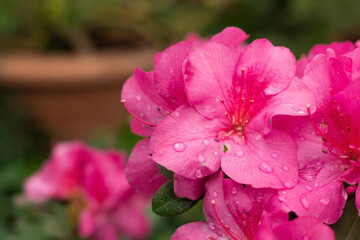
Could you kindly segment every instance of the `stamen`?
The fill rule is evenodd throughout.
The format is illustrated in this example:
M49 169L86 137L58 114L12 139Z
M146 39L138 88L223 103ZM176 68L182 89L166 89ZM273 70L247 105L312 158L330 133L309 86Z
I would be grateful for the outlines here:
M217 212L215 206L215 202L216 204L215 200L211 200L211 203L216 217L221 226L227 234L235 240L239 240L236 237L232 235L228 229L229 228L228 226L226 227L222 222Z
M125 106L126 101L125 99L121 99L121 101L120 101L131 116L142 123L143 123L152 127L156 127L157 125L150 123L147 122L139 118L133 114L131 112L126 106L126 104Z

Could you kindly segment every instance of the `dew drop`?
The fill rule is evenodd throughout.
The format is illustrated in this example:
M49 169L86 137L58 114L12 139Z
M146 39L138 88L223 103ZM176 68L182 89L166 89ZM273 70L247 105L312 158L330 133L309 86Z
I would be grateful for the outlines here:
M319 200L320 204L324 205L324 206L328 205L330 201L329 198L323 198Z
M290 169L286 166L283 166L282 169L282 170L286 172Z
M187 147L187 145L181 142L178 142L173 144L173 149L178 152L183 152Z
M285 197L281 196L278 197L279 201L284 202L285 201Z
M256 141L260 141L262 138L263 137L259 134L258 134L255 139Z
M231 193L234 194L238 193L237 192L237 189L234 187L231 188Z
M219 196L218 192L214 191L212 195L213 195L214 198L217 198Z
M218 151L214 151L213 155L214 154L216 157L218 155Z
M309 240L310 238L306 235L304 236L303 236L302 240Z
M175 118L179 117L179 113L180 112L177 111L173 112L172 116L173 114L173 118L174 116Z
M297 126L293 126L293 129L292 129L294 133L297 133L299 131L299 127Z
M201 169L197 169L195 173L195 175L197 178L201 178L202 176Z
M139 101L141 101L141 96L137 96L136 99Z
M266 173L271 173L273 171L272 167L268 164L264 162L260 164L259 167L260 170Z
M306 190L311 191L312 190L311 186L307 185L305 186Z
M301 196L300 199L300 201L302 205L305 209L308 209L309 207L309 203L305 196Z
M205 162L205 157L200 153L199 152L198 158L197 158L200 163L201 161L201 163Z
M275 159L279 158L278 157L278 154L274 153L272 153L271 157Z
M236 156L241 158L242 157L244 156L244 152L241 150L237 150L235 153Z
M208 146L210 144L209 140L205 139L202 141L203 145Z
M169 69L170 74L171 73L175 72L174 71L174 70L171 66Z
M283 185L287 188L291 188L294 186L292 184L288 182L284 182Z
M214 230L216 228L214 223L210 222L208 224L210 229Z
M318 187L318 183L315 183L314 186L317 187Z

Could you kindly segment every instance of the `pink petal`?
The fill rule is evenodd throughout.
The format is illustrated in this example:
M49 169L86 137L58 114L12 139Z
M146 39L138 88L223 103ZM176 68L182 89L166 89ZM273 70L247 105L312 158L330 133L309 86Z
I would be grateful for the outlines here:
M223 235L228 236L229 234L224 230L226 229L240 237L240 239L248 237L241 230L238 225L234 217L236 217L230 210L227 205L224 193L224 183L223 174L220 170L218 173L213 176L207 181L206 186L206 190L203 205L204 213L208 224L211 229L219 235ZM252 207L251 203L251 199L241 192L240 193L243 197L236 198L242 201L242 205L241 203L242 210L248 210ZM239 190L243 187L239 185Z
M274 234L277 240L290 240L288 239L295 240L335 240L334 232L332 230L329 226L322 224L319 220L314 217L300 217L292 221L280 225L274 229Z
M130 124L131 132L140 136L146 137L150 135L151 135L152 129L152 128L147 125L143 123L142 123L134 118L132 120L131 118Z
M222 43L230 47L235 48L239 46L241 44L249 37L243 30L236 27L227 27L221 32L215 35L211 38L211 41L214 42Z
M182 71L183 63L185 59L189 54L190 50L193 46L193 42L185 41L184 42L180 42L164 50L158 58L154 67L154 71L155 85L150 87L149 91L155 91L160 96L161 104L160 106L164 106L172 111L187 102L183 88L183 75Z
M90 209L87 208L81 212L79 227L79 231L80 235L84 237L88 237L94 234L96 230L96 228L95 217Z
M315 216L321 221L330 224L335 223L340 217L346 202L347 196L344 190L342 182L339 180L342 170L340 164L328 163L324 166L323 165L319 172L315 169L317 160L315 158L314 163L302 169L299 174L303 178L299 178L298 184L292 189L279 191L279 199L283 201L287 206L299 216Z
M122 99L125 100L125 105L128 111L134 116L139 119L148 123L156 125L166 114L164 113L169 110L165 108L160 105L160 97L156 94L158 93L152 89L155 84L154 73L152 72L147 73L137 68L134 72L134 75L132 76L124 83L121 95Z
M354 44L350 41L346 41L344 42L334 42L330 44L326 45L327 44L318 44L313 47L310 51L309 54L309 58L311 58L312 59L315 55L320 54L324 54L328 48L332 49L337 55L342 55L348 52L350 52L354 50L355 48Z
M168 180L159 170L156 163L155 163L150 155L152 151L150 148L149 139L141 140L136 144L131 153L125 170L126 172L126 176L131 186L143 192L151 195L155 193L158 189L161 186Z
M221 239L219 235L218 235L213 231L209 227L205 222L193 222L184 225L178 228L175 232L170 239L171 240L207 240L211 239L212 236L213 238L214 239Z
M193 179L200 178L210 175L217 171L220 166L220 160L222 153L221 144L215 141L218 130L225 124L217 119L209 119L205 118L192 108L185 105L173 112L165 119L155 129L150 140L150 144L153 151L153 157L154 161L170 170L187 178Z
M122 203L122 206L118 207L114 217L115 221L114 221L121 232L130 237L134 239L138 239L142 238L142 239L149 235L151 228L151 224L145 215L143 206L139 206L136 201L132 200L126 203Z
M187 65L185 71L185 84L189 101L195 107L198 112L204 116L211 118L218 116L224 117L225 107L220 101L223 99L227 100L229 98L228 93L232 86L232 80L234 76L236 65L240 55L240 51L219 43L212 42L206 44L202 47L190 53Z
M355 204L358 210L358 213L360 217L360 188L358 187L355 194Z
M265 94L269 95L273 95L283 90L288 87L295 73L296 65L295 66L296 61L294 56L290 51L290 50L284 47L274 47L267 39L260 39L254 41L244 49L237 67L239 77L245 69L245 79L255 81L254 86L258 83L262 83L266 84Z
M196 200L200 198L204 194L205 188L205 183L207 179L208 178L193 179L185 178L178 174L174 174L174 191L177 196L181 198L187 198L192 200Z
M237 182L244 184L249 184L256 188L263 188L267 187L279 189L286 187L292 188L296 184L298 171L298 165L296 155L296 148L294 143L290 136L278 130L271 130L273 131L264 138L259 132L246 132L247 139L247 144L241 145L235 143L230 140L226 141L230 149L225 153L221 160L221 166L224 172L232 179Z

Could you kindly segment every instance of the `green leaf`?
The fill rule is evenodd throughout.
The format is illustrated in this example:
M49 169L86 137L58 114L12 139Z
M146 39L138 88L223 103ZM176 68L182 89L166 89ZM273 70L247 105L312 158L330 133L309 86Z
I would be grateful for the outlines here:
M171 180L163 185L156 193L152 201L152 208L153 212L161 216L175 216L185 212L194 206L197 202L186 198L180 198L175 195L173 187L173 180Z
M160 172L166 177L170 180L172 180L174 176L174 173L173 172L158 164L159 165L157 165Z
M351 198L347 203L344 209L344 211L342 217L336 223L332 225L332 227L335 233L336 240L358 240L360 235L360 221L357 208L356 209L355 202L355 198Z

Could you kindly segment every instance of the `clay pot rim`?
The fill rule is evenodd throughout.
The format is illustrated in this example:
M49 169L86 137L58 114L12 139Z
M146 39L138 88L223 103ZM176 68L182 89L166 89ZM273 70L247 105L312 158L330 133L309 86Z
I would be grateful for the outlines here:
M79 54L69 53L8 53L0 55L0 84L8 87L20 89L52 89L84 87L96 88L102 86L118 86L133 73L134 70L137 66L148 71L151 67L152 59L157 51L153 48L137 48L139 49L107 51Z

